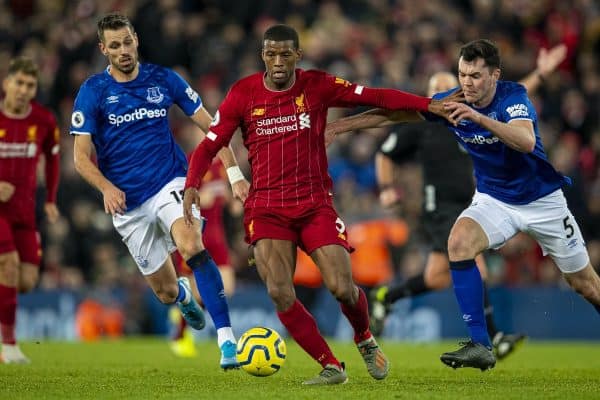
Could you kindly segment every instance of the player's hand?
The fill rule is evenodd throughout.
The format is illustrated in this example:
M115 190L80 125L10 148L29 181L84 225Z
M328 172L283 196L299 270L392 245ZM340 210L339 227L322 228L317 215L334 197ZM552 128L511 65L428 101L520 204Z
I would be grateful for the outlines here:
M183 206L184 222L188 227L192 227L194 222L194 216L192 212L192 206L195 205L199 211L200 209L200 196L199 191L195 188L190 187L185 190L183 197Z
M469 120L475 123L480 124L482 114L481 114L466 104L462 103L452 102L448 102L450 103L445 103L444 107L449 113L447 119L456 126L461 120Z
M50 202L46 202L44 205L44 210L47 218L50 223L55 223L59 220L60 213L55 203Z
M126 210L126 197L125 193L113 185L111 184L106 188L102 191L104 200L104 204L105 212L112 215L119 214L123 214Z
M0 184L0 202L8 202L11 198L15 191L15 187L14 185L10 183L5 181L1 181Z
M537 70L539 74L542 78L545 78L551 73L565 60L567 53L567 46L564 44L560 44L550 49L541 48L538 54L537 60L536 62L537 66Z
M379 196L380 204L385 208L391 207L400 202L403 197L402 192L397 188L393 187L389 187L381 190Z
M449 119L449 112L445 105L449 103L460 103L465 102L465 98L462 89L458 89L445 97L440 99L433 99L430 103L428 107L428 111L433 114L437 115L446 119L453 123L455 122Z
M232 190L234 197L240 200L241 200L243 204L246 200L248 196L250 185L250 184L246 179L242 179L242 180L235 182L232 186Z

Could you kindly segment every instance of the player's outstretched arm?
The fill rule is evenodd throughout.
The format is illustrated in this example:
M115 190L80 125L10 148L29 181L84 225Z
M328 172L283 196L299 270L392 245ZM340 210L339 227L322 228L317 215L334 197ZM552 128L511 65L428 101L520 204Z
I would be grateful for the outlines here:
M377 108L357 114L339 119L327 124L325 132L325 140L326 146L332 143L336 135L356 130L383 127L402 122L411 122L423 120L421 116L417 111L392 110Z
M245 201L248 195L250 184L245 178L239 167L232 148L229 146L221 148L217 154L226 169L227 173L232 189L234 196L242 201ZM200 140L203 140L205 136L205 132L209 132L213 118L203 106L196 113L191 116L192 119L195 123L201 129L200 134Z
M90 135L76 135L74 143L74 162L77 172L89 183L97 189L103 194L105 212L112 215L125 213L126 208L126 198L125 194L108 180L100 171L91 159L92 150L93 146Z
M533 93L541 86L551 73L555 71L558 66L565 60L567 53L567 48L565 44L560 44L550 49L541 48L538 54L536 62L536 68L532 72L518 82L525 86L529 94Z

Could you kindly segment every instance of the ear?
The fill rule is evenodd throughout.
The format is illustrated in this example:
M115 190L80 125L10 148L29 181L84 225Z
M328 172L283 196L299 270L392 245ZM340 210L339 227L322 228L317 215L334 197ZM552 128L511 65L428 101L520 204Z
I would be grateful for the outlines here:
M98 46L100 50L104 56L108 56L108 52L104 43L99 41Z
M499 80L501 75L501 70L498 68L493 71L492 76L493 76L495 80Z
M297 60L301 60L303 56L303 52L301 48L300 48L296 50L297 58Z

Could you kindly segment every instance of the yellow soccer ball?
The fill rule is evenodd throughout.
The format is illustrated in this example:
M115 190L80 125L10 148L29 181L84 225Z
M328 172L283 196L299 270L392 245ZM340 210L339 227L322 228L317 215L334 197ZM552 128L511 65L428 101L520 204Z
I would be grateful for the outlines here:
M239 339L237 345L237 359L242 369L248 373L255 376L270 376L279 370L284 363L286 356L286 346L284 341L276 331L270 328L262 327L253 327L245 332Z

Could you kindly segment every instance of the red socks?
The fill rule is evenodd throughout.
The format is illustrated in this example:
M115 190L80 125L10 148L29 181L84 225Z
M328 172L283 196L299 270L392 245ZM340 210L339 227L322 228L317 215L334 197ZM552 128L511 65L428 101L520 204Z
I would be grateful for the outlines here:
M17 291L16 287L8 287L0 284L0 333L2 336L2 343L12 345L16 344L15 333L16 310L17 302Z
M328 364L333 364L341 368L340 362L335 357L319 331L314 318L297 299L294 304L286 311L277 313L280 320L297 343L314 359L324 367Z
M359 296L357 302L352 306L344 304L341 304L341 310L347 318L354 330L354 340L357 344L371 337L372 335L369 329L369 324L368 303L364 292L359 286Z

